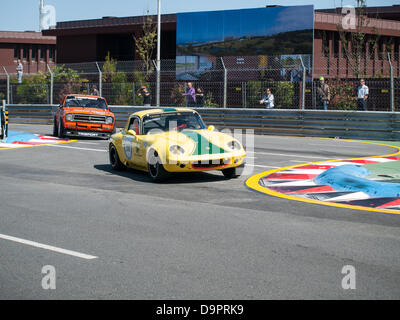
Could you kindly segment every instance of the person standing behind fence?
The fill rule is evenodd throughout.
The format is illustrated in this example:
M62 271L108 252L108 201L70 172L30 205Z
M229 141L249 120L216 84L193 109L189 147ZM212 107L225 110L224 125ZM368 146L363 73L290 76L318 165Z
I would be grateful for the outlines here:
M357 110L362 111L366 111L367 109L367 100L369 96L369 90L368 86L365 85L365 81L366 80L362 79L360 81L360 86L358 87L357 94Z
M196 95L195 93L196 99L196 106L200 108L203 107L204 107L204 94L202 90L200 89L202 88L197 88Z
M99 96L99 91L98 91L96 86L94 85L92 88L92 90L91 95L95 96Z
M142 86L139 90L137 94L140 98L141 95L143 98L143 106L151 106L151 93L148 91L146 86Z
M264 104L267 109L273 109L274 107L274 96L271 92L270 88L267 88L266 93L266 94L261 101L260 99L260 104Z
M18 59L17 62L16 73L17 71L18 83L21 84L22 82L23 70L23 66L20 59Z
M327 111L329 102L330 102L330 89L329 87L325 82L324 76L319 79L320 80L319 85L317 88L317 97L318 109L319 109Z
M191 82L188 82L187 85L186 91L181 95L186 96L186 98L187 106L191 107L195 107L196 103L196 97L195 90L193 87Z

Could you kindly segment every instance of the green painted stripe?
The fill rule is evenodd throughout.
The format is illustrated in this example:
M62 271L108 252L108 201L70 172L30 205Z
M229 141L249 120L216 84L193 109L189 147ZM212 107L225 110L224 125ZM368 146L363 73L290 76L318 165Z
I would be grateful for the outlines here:
M196 147L192 155L216 154L226 153L227 151L222 148L219 147L210 142L210 141L200 134L194 131L188 130L186 130L180 131L196 143Z

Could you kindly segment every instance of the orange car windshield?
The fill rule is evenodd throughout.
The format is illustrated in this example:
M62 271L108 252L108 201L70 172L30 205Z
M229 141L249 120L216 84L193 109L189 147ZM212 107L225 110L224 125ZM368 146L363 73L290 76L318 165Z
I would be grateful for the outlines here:
M65 104L65 107L73 107L88 108L107 109L107 105L104 99L100 98L80 97L67 97Z

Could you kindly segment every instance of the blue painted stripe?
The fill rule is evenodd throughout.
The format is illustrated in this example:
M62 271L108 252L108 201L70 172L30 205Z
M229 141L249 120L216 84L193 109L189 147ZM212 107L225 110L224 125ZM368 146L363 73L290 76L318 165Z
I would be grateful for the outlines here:
M12 143L16 141L23 142L28 142L33 139L38 139L38 136L35 135L30 133L15 131L9 131L8 134L8 136L5 141L7 143Z
M363 178L370 174L370 171L364 167L350 164L332 168L317 176L314 180L318 185L328 185L338 191L364 192L371 197L400 197L400 184L373 181Z

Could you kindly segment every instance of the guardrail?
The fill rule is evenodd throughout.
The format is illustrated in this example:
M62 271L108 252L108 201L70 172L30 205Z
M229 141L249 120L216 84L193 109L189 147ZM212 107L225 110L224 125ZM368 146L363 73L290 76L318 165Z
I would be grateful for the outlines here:
M257 109L205 108L194 109L201 114L206 124L213 125L219 129L227 128L232 129L253 129L255 134L272 135L306 136L315 137L333 137L353 139L384 140L391 141L400 139L400 112L334 111L302 110L277 109L273 110ZM9 114L11 122L26 124L53 124L54 113L57 105L8 105ZM141 106L109 106L117 119L117 127L124 127L127 119L131 113L150 108Z

